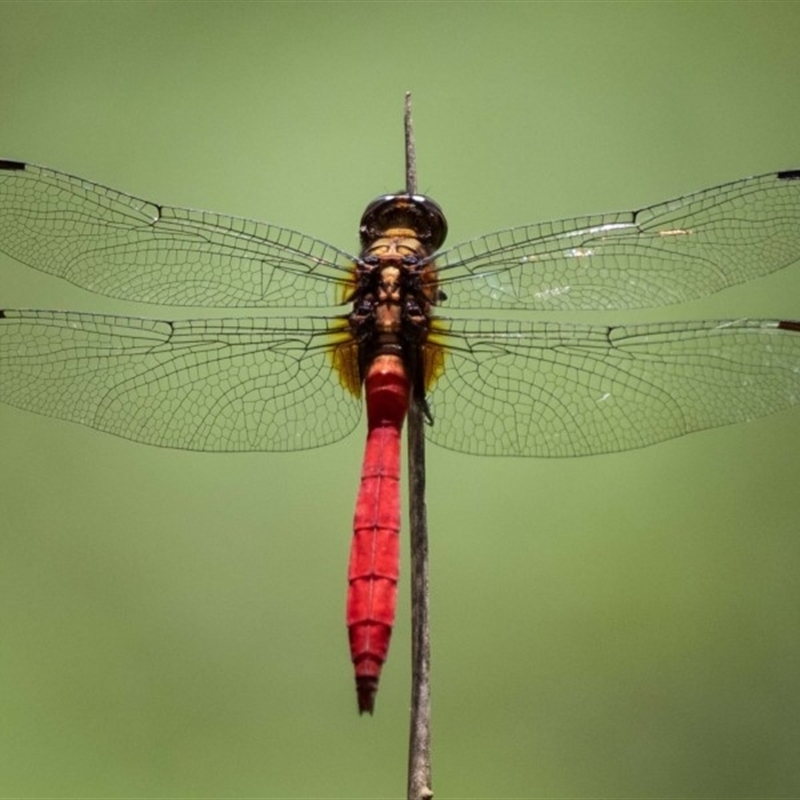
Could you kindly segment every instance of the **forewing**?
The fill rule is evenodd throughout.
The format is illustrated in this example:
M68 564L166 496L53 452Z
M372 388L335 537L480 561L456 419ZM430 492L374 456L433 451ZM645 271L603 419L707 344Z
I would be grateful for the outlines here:
M781 269L800 259L800 169L744 179L635 211L568 219L499 231L459 245L437 257L442 287L448 298L444 305L451 308L520 308L545 310L618 309L666 305L691 300Z
M639 448L694 431L754 419L800 403L800 323L770 320L703 321L632 325L612 327L477 320L447 320L448 334L433 336L433 343L448 346L445 368L428 397L435 423L427 430L430 440L446 448L472 454L555 457L586 455Z
M54 170L13 161L0 161L0 249L18 261L97 293L126 300L181 306L254 307L323 307L343 302L353 257L336 248L291 230L259 222L201 211L158 205Z
M331 364L331 348L352 346L345 331L329 331L330 322L318 318L214 319L175 322L55 311L6 310L0 313L0 400L18 408L68 420L149 445L204 451L282 451L307 449L337 441L353 430L360 416L361 401L343 389Z

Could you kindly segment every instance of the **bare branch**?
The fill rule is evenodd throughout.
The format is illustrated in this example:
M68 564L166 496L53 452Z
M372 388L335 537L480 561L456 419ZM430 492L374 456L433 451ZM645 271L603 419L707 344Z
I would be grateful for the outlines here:
M425 497L425 458L424 413L418 398L412 398L408 417L409 476L411 559L412 651L412 685L407 800L431 800L433 794L431 786L430 739L430 638L428 612L428 548ZM411 113L411 94L406 92L405 108L406 193L416 193L416 166Z
M417 190L416 156L413 132L413 123L411 115L411 93L407 91L405 95L404 114L405 148L406 166L406 192L409 194L415 194Z

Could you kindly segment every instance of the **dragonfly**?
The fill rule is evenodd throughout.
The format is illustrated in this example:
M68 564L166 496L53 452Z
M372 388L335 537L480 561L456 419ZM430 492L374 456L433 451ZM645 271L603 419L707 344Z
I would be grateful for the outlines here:
M372 711L394 621L399 572L400 492L400 434L410 401L420 403L428 419L427 439L443 448L480 456L574 457L640 448L695 431L751 420L800 403L800 320L722 319L603 325L542 320L539 312L609 311L680 304L771 273L800 260L800 168L762 174L634 210L526 225L493 232L443 250L448 225L440 205L422 194L386 194L369 203L359 223L360 248L353 253L285 227L144 200L65 173L19 161L1 160L0 165L0 252L98 295L162 306L238 309L229 317L155 319L53 310L0 309L0 400L20 409L74 422L148 445L198 451L297 451L337 442L356 429L366 404L367 440L355 511L348 575L346 618L360 713Z

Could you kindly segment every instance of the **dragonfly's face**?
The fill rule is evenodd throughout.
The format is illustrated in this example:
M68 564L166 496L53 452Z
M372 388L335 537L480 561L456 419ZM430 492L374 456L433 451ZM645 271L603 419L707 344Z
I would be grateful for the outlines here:
M422 243L414 229L406 228L390 227L371 239L362 256L363 260L368 264L377 263L391 264L405 262L409 259L422 259L428 255L427 249Z
M386 232L393 229L407 229L424 247L428 256L441 247L447 235L447 223L441 207L430 198L422 195L396 194L382 195L370 203L362 216L359 230L363 250L369 250L376 240L385 236Z

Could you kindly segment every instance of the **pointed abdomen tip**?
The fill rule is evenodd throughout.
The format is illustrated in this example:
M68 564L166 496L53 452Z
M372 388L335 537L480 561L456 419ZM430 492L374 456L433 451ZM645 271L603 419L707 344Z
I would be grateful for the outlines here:
M372 715L374 711L374 707L375 695L377 691L378 679L373 676L357 676L356 683L357 695L359 714L366 712Z

